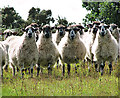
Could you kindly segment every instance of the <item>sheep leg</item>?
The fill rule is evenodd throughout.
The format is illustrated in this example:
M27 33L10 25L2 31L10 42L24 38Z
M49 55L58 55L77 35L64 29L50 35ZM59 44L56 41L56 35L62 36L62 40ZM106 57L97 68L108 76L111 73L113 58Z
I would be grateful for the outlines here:
M33 76L33 64L31 67L31 79Z
M3 78L3 68L1 63L1 78Z
M105 63L101 63L100 66L101 77L103 75L103 71L104 69Z
M112 67L112 63L110 61L109 68L110 72L109 73L111 76Z
M5 69L6 72L8 72L8 64L6 64L4 69Z
M59 60L57 60L57 70L58 68Z
M30 67L29 69L28 67L29 75L31 72Z
M62 73L64 77L65 71L65 64L63 64Z
M21 78L23 78L24 74L24 64L21 69Z
M69 76L70 74L70 64L67 64L68 74Z
M37 70L37 78L39 76L40 66L41 65L38 65Z
M95 64L95 71L98 72L98 64Z
M19 72L19 68L17 66L17 72Z
M49 63L48 65L48 75L52 75L52 69Z
M77 69L76 65L74 65L75 69L75 73L77 73Z
M13 76L15 76L15 66L11 67L13 68Z

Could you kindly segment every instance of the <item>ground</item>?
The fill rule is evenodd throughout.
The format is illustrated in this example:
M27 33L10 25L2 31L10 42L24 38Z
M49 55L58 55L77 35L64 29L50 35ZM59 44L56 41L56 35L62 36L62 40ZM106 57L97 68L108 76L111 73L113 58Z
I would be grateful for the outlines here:
M41 73L39 77L36 77L36 68L34 68L34 77L32 78L29 77L31 76L27 73L23 79L20 78L20 71L14 78L12 75L12 71L10 68L8 72L5 72L4 70L4 77L2 83L2 96L118 96L119 92L118 83L118 78L120 74L118 70L119 70L118 64L119 66L120 64L120 62L116 64L114 64L112 73L113 74L109 75L109 68L107 64L107 62L104 71L104 75L102 76L101 77L100 73L95 71L94 66L93 64L93 68L91 65L91 70L89 73L87 68L87 64L86 62L85 67L81 65L81 66L78 67L78 73L76 74L74 70L74 66L72 64L71 67L71 74L69 77L67 74L67 69L64 78L62 75L62 70L60 67L59 69L55 68L53 69L52 74L53 75L49 76L48 77L47 70L44 70L42 75Z

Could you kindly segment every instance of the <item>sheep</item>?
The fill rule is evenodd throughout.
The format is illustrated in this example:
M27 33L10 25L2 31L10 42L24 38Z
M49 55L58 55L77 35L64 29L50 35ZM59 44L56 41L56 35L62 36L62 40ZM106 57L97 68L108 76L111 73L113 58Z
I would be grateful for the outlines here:
M95 40L92 47L92 53L94 54L93 59L96 63L95 67L96 69L96 71L98 71L97 68L97 63L99 66L99 70L101 73L101 75L103 75L103 71L105 64L106 60L107 61L111 62L109 64L109 69L110 69L109 73L111 74L112 68L112 62L115 61L118 55L118 45L117 41L113 36L109 30L108 28L109 26L102 23L98 28L98 29Z
M8 54L8 48L9 48L8 44L3 41L1 41L0 44L0 66L1 78L3 78L3 66L6 65L7 67L8 63L8 59L9 61Z
M84 61L88 60L87 61L87 63L91 62L93 65L93 54L91 53L91 49L95 39L97 30L97 26L101 24L100 23L99 21L95 21L92 23L87 25L88 27L88 32L85 33L84 31L81 36L81 37L85 44L87 52L86 53L85 60ZM78 28L83 29L85 28L80 25L76 25ZM88 71L90 71L90 68L88 63Z
M113 36L114 36L118 43L119 41L119 31L116 24L110 24L110 28L109 28Z
M36 43L35 38L35 33L37 29L36 29L31 26L27 26L24 30L23 28L24 34L20 37L19 37L11 42L9 45L9 52L8 50L9 56L9 61L11 65L13 68L13 76L15 76L15 66L16 66L21 69L21 78L23 78L24 72L23 74L24 68L28 68L31 67L31 77L33 77L33 65L37 65L36 64L38 60L38 52Z
M54 43L58 45L63 37L64 37L65 33L66 26L59 24L61 25L59 25L54 28L58 30L55 32L57 33L53 34L52 35L53 42L56 42ZM57 67L58 69L59 60L57 60ZM55 67L55 66L54 65L54 67Z
M20 36L16 36L12 35L10 36L8 36L4 42L8 44L9 46L15 39L19 39ZM8 64L4 67L5 71L8 71ZM17 70L18 72L18 67ZM12 67L11 65L10 67Z
M51 30L54 28L49 26L49 25L44 25L42 28L42 30L40 34L39 35L39 40L37 42L37 46L39 54L38 56L39 58L38 57L37 70L37 77L39 74L40 67L45 67L43 68L47 67L48 69L48 75L52 73L52 67L56 62L58 60L59 54L57 47L57 45L53 42L52 37L52 35Z
M65 63L67 64L68 74L69 76L70 74L70 65L71 63L75 64L73 63L77 63L80 61L78 60L83 60L86 54L86 48L82 40L81 40L79 32L77 31L81 30L74 25L71 25L73 26L69 26L66 30L66 34L65 35L60 42L58 46L58 49L60 54L60 58L62 62L63 66L63 70L62 73L64 77L65 69ZM75 70L77 71L76 67Z
M64 37L65 33L66 26L62 25L58 25L58 26L54 28L58 30L55 32L57 33L53 34L52 33L53 41L55 41L57 45L58 45L62 38Z

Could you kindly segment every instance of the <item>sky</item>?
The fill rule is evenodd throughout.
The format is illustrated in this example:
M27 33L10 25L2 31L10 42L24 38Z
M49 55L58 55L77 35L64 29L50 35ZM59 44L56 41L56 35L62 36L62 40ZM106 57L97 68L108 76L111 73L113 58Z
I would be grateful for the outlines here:
M44 9L46 10L51 9L52 13L52 15L55 19L59 16L58 15L63 18L66 17L66 19L70 22L82 23L82 20L88 12L87 12L85 8L82 8L82 0L1 0L0 7L0 8L7 7L9 5L10 7L14 7L14 8L19 15L25 20L26 20L28 16L28 12L32 7L39 8L42 10Z

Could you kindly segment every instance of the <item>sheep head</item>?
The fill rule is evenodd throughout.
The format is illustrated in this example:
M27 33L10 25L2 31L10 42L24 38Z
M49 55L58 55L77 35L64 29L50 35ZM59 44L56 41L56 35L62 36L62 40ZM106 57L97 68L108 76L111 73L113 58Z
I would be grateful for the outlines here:
M76 37L77 36L78 36L77 32L81 29L75 26L77 25L71 25L73 26L69 26L66 30L68 33L68 38L69 36L70 40L74 40Z
M51 31L52 29L53 31L54 27L50 27L49 25L45 25L41 28L43 35L43 37L48 38L50 38L52 34Z
M103 37L107 34L109 26L105 24L101 24L98 28L99 34Z
M55 27L57 29L60 36L64 36L65 34L65 30L67 27L63 25L57 25L59 26Z
M83 33L83 31L84 27L80 24L75 26L80 29L79 32L81 36Z
M110 24L110 28L109 28L111 32L115 29L117 29L118 26L115 24Z
M35 32L38 30L36 29L35 28L31 26L27 26L25 29L21 29L25 32L23 33L27 35L25 36L29 38L35 37Z

